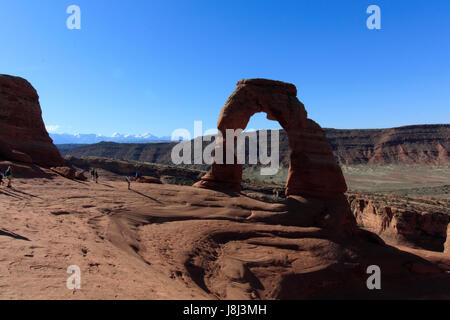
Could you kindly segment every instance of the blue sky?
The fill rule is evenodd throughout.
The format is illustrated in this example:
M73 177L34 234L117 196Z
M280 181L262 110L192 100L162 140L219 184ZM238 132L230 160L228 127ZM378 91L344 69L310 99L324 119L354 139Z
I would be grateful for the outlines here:
M322 0L269 1L255 0L192 1L110 0L0 0L0 73L15 75L28 79L39 92L45 124L66 133L97 133L109 135L115 132L137 134L149 132L159 136L170 135L175 128L193 129L194 120L202 120L204 129L214 128L221 108L241 78L263 77L294 83L299 91L298 97L306 106L309 116L324 127L347 128L377 128L426 123L450 123L450 0L415 1L397 0L382 1ZM367 6L375 4L381 7L382 30L369 30L366 26ZM81 30L66 29L67 7L73 3L81 7ZM256 115L248 126L255 129L278 127L277 123Z

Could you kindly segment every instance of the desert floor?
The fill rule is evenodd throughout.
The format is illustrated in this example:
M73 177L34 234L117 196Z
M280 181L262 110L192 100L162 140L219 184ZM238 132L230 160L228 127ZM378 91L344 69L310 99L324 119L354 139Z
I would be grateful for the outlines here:
M125 182L110 181L88 182L75 182L55 175L52 179L15 179L13 189L0 188L0 299L172 299L208 298L202 292L190 289L178 284L178 280L167 275L165 271L159 269L131 254L127 254L104 238L108 227L108 214L113 210L130 207L145 207L155 205L156 201L148 195L163 190L170 193L170 187L155 185L133 185L133 191L129 191ZM66 271L70 265L80 266L82 277L82 290L67 290L66 281L69 275ZM155 238L151 241L160 241Z
M446 164L444 165L429 166L423 165L350 165L342 166L342 170L348 186L349 190L355 191L372 192L401 195L414 196L429 196L450 199L450 166ZM278 174L273 176L260 176L259 169L251 168L247 168L244 172L244 178L248 178L256 181L284 186L288 172L288 168L280 168Z
M132 183L132 190L127 190L127 183L120 178L101 171L99 183L71 181L45 170L46 178L14 179L13 190L0 186L0 299L176 299L257 298L257 294L246 286L258 287L259 284L243 284L238 281L233 287L227 287L225 280L212 273L210 283L203 283L195 277L196 269L184 262L190 259L195 260L199 250L205 256L214 245L205 243L211 239L202 239L202 230L209 230L209 234L220 234L225 228L230 234L221 234L220 237L236 237L236 241L231 241L217 249L237 258L222 261L222 269L227 269L230 278L242 276L242 265L236 262L244 252L252 252L253 267L273 274L282 271L284 260L288 260L295 253L303 263L302 268L318 268L324 263L323 255L320 261L310 255L316 249L329 246L325 240L306 241L301 243L304 248L292 253L287 241L294 236L283 237L281 233L315 233L320 231L306 228L267 226L262 225L255 231L262 235L238 239L248 226L232 221L246 207L256 208L261 204L251 199L232 200L223 194L208 190L168 185L144 184ZM81 272L81 290L69 290L66 285L68 277L67 268L72 265L80 266ZM448 259L440 254L415 250L414 254L428 255L450 266ZM171 220L167 212L182 212L184 207L188 212L195 212L194 217L184 216ZM137 213L153 209L153 216L149 218ZM212 208L220 213L214 217L208 216ZM203 290L205 285L209 288L218 287L216 291ZM190 275L185 274L188 268Z

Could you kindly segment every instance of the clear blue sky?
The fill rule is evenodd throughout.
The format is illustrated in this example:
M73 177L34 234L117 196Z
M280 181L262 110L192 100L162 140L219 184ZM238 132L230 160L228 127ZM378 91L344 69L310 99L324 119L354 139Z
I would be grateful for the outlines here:
M58 132L111 134L115 132L136 134L150 132L158 136L170 135L175 128L186 128L192 131L194 120L202 120L206 129L215 127L220 110L239 79L261 77L291 82L297 86L300 100L305 104L310 117L324 127L347 128L379 128L424 123L450 123L450 0L398 0L381 1L321 0L270 1L254 0L157 1L145 0L0 0L0 73L22 76L30 81L39 92L45 124L59 127ZM382 30L368 30L366 26L366 9L371 3L381 6ZM73 4L80 6L82 13L82 30L66 29L66 8ZM251 128L277 128L277 123L258 116L249 123Z

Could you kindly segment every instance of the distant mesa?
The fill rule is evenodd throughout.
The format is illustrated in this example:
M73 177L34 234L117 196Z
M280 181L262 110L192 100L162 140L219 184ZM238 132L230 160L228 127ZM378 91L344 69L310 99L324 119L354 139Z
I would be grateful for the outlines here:
M4 75L0 75L0 159L40 165L46 167L55 167L63 165L64 162L58 150L47 133L42 117L42 113L37 92L28 81L19 77Z
M413 125L394 128L382 129L355 129L351 130L339 129L326 129L326 134L332 146L333 151L340 164L349 165L365 164L374 165L399 164L440 165L450 163L450 124L429 124L427 125Z
M426 125L414 125L394 128L382 129L323 129L330 143L335 157L340 165L388 165L392 164L431 165L442 165L450 163L450 124L430 124ZM80 142L72 145L57 145L63 155L71 155L77 157L91 156L152 162L166 164L171 164L171 150L175 143L103 143L84 145ZM280 130L280 163L283 168L289 166L289 156L290 158L288 135L285 130Z

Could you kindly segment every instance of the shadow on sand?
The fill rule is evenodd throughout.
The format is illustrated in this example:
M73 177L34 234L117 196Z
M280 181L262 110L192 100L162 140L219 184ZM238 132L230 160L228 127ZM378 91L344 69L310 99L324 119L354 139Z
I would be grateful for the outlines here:
M21 191L12 187L13 188L5 188L0 190L0 194L3 194L7 196L13 197L19 199L26 199L25 195L26 196L34 198L39 198L41 197L22 191Z
M11 237L15 239L27 241L31 241L31 240L27 238L11 232L9 232L5 230L0 229L0 236L6 236Z
M163 203L158 200L142 193L138 191L131 189L129 190L132 191L136 193L137 194L152 200L160 204Z

